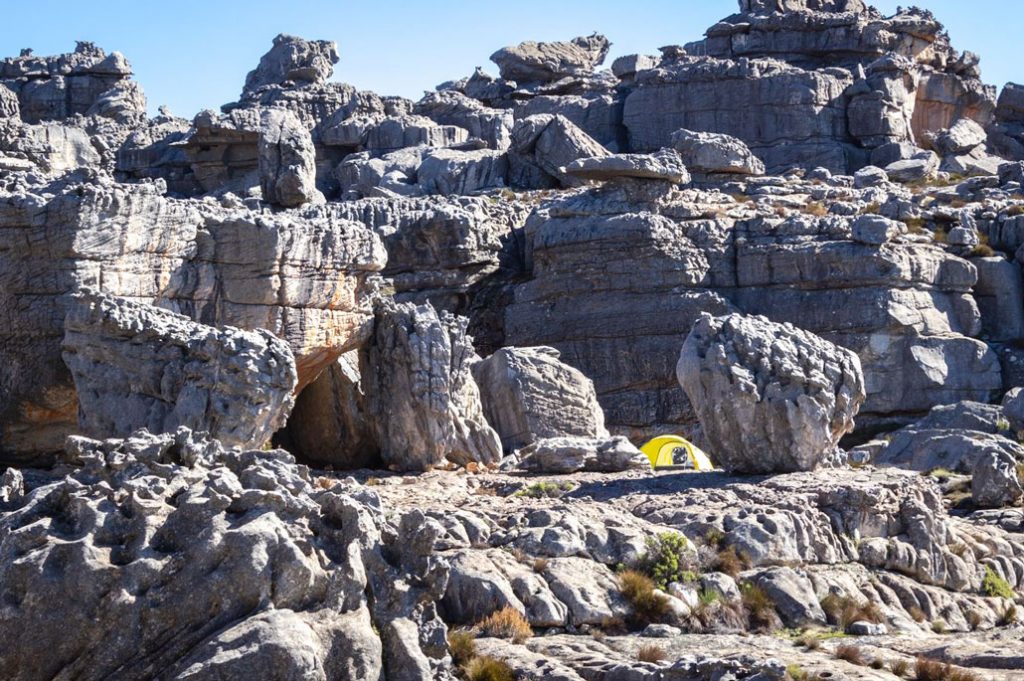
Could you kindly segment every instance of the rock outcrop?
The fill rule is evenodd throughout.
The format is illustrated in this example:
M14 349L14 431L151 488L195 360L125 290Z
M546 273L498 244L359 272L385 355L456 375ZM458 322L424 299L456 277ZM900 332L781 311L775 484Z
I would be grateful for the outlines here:
M853 420L865 398L864 381L859 360L853 353L793 327L774 324L764 318L735 315L717 318L702 314L682 347L677 370L679 381L696 410L716 463L728 470L747 473L771 473L813 470L832 457L841 437L853 430Z
M288 345L265 330L247 332L231 327L216 330L162 309L87 291L77 296L68 313L62 356L72 375L79 404L79 431L97 439L123 438L142 428L154 434L171 433L182 427L205 432L228 447L261 447L280 428L292 406L297 379L294 358Z
M596 34L587 37L579 37L567 42L525 42L516 46L503 48L491 56L491 60L499 66L501 78L522 83L545 83L557 81L563 78L588 74L603 62L611 46L610 41L602 35Z

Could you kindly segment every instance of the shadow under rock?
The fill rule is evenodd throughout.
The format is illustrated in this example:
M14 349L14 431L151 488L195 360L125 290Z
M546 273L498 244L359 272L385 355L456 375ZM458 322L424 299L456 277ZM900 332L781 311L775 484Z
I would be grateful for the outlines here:
M719 489L738 484L758 484L772 477L768 475L748 476L738 476L717 472L685 472L653 474L647 477L619 479L593 480L584 481L581 485L565 495L565 498L579 498L588 497L596 501L606 501L635 494L652 495L670 495L697 489Z

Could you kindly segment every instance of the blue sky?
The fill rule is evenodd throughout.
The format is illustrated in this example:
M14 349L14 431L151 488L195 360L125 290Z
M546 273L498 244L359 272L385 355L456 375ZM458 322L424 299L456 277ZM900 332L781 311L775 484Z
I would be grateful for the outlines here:
M177 0L157 3L138 0L36 0L5 5L0 23L0 56L17 55L22 47L32 47L38 55L72 51L75 39L92 40L109 51L118 49L128 57L149 98L150 110L167 103L175 114L190 117L203 108L215 108L237 98L247 72L254 67L277 33L292 33L308 38L336 40L341 56L334 78L364 89L416 98L438 83L470 74L476 65L497 73L488 58L497 48L529 39L557 40L600 31L614 42L609 61L625 53L656 53L657 47L697 40L712 23L736 11L736 0L516 0L506 3L471 0L398 1L304 0ZM984 80L1001 87L1007 81L1024 82L1024 61L1020 56L1024 17L1015 0L884 0L873 3L885 13L894 12L898 4L926 6L947 26L956 47L981 53Z

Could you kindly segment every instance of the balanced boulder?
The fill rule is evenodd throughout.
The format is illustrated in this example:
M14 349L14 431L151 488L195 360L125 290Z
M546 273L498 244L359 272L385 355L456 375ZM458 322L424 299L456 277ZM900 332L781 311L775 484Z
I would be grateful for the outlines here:
M857 355L791 325L774 323L763 317L734 314L716 318L704 313L697 321L683 346L677 367L677 377L695 409L716 462L727 470L744 473L773 473L812 470L831 456L843 434L853 431L854 417L865 398L864 378Z

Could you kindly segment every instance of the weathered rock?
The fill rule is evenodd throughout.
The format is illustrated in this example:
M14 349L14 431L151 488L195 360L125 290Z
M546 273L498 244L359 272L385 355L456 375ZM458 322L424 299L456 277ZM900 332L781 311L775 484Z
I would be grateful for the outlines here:
M750 473L788 472L814 469L831 454L842 436L853 430L853 419L865 399L864 380L859 359L853 353L791 326L775 324L764 318L735 315L717 318L702 314L684 344L677 369L678 379L695 407L716 462L728 470Z
M360 490L316 489L306 470L282 450L233 452L183 429L161 437L139 432L126 440L69 439L67 454L82 466L31 492L0 518L0 570L7 599L0 629L6 645L0 657L0 674L15 681L67 675L85 679L146 679L158 673L174 679L263 677L289 679L376 678L407 679L411 668L423 678L451 679L443 641L445 628L432 604L443 592L447 573L421 546L432 543L434 526L419 514L392 527L381 518L374 497ZM61 602L27 597L49 590L65 594ZM28 527L35 527L31 547L22 540ZM399 639L396 633L409 627L420 634ZM56 561L64 567L55 573L41 568ZM74 526L76 541L69 545L65 528Z
M298 37L280 33L274 40L272 49L262 56L259 65L247 75L242 97L254 93L262 87L269 85L283 85L290 82L301 83L322 83L329 79L333 73L333 67L339 60L337 45L332 41L308 41Z
M803 627L826 624L826 617L810 580L791 568L781 567L762 571L753 576L751 581L761 588L773 602L784 624L789 627Z
M508 172L508 161L504 152L487 149L472 151L464 151L448 149L439 149L425 154L416 175L418 185L424 194L457 195L466 196L489 189L501 188L505 186Z
M939 168L939 159L934 152L924 152L906 160L898 161L888 165L885 169L890 181L905 183L919 181L934 177Z
M980 508L999 508L1017 504L1024 496L1024 483L1018 470L1018 466L1024 463L1024 459L1017 459L1004 452L996 453L992 452L978 457L972 471L971 494L973 503Z
M10 118L20 120L20 105L16 94L9 88L6 85L0 84L0 118Z
M1005 395L1002 401L1003 412L1011 428L1015 432L1024 431L1024 388L1014 388Z
M950 128L939 133L933 141L936 150L943 155L957 155L969 152L985 142L987 137L983 127L971 119L960 119Z
M873 463L878 465L895 466L921 472L928 472L942 468L970 476L981 460L990 455L1006 455L1013 459L1024 460L1024 447L1004 436L965 429L940 429L909 426L893 434L886 446L874 456Z
M906 233L907 229L904 223L889 219L882 216L869 214L858 217L852 224L852 236L855 241L867 245L880 246L897 237Z
M28 161L28 166L19 169L28 170L34 166L44 173L56 176L71 170L95 166L100 163L100 157L92 145L89 136L83 129L54 123L44 123L37 125L22 124L15 119L0 121L0 154L7 159Z
M69 309L62 355L74 379L79 405L79 424L84 434L101 439L125 437L142 428L156 434L173 432L181 426L208 433L229 447L260 447L281 427L292 406L297 379L294 358L287 344L266 331L244 331L230 327L219 330L198 324L183 316L150 306L85 291Z
M558 186L574 186L582 182L563 173L562 169L578 159L606 156L610 153L598 143L564 117L559 115L537 115L518 120L512 132L512 141L509 153L510 172L509 179L513 186L530 189L543 189Z
M363 388L383 463L399 470L422 471L449 461L462 466L472 462L491 464L501 459L501 444L498 435L487 425L480 402L479 392L471 373L473 363L479 361L465 333L467 320L446 313L438 314L432 306L405 303L378 309L373 338L361 364Z
M588 37L578 37L568 42L525 42L516 46L503 48L491 56L491 61L498 65L502 78L523 83L545 83L555 81L568 76L577 76L589 74L604 61L611 44L603 35L595 34Z
M697 173L712 174L763 175L765 171L764 165L740 139L727 135L693 131L681 129L672 134L671 139L672 146L681 154L683 163L692 171Z
M324 196L316 189L316 154L310 133L292 113L278 109L274 109L265 113L261 120L258 149L260 181L265 201L285 207L297 207L307 203L323 202Z
M514 124L514 117L511 111L486 107L478 101L456 91L443 91L426 94L416 105L414 111L418 115L425 116L441 125L456 126L467 131L470 137L482 140L492 149L502 151L507 149L511 141L511 131Z
M679 153L671 149L664 149L651 154L620 154L578 159L561 169L561 173L577 178L590 181L606 181L621 178L630 178L658 180L679 184L686 184L690 182L690 175Z
M560 352L548 347L529 348L502 348L486 359L473 366L473 374L479 386L485 417L499 435L506 450L514 450L540 439L573 436L584 438L603 438L609 435L604 426L604 416L591 381L579 371L559 361Z
M565 437L539 438L517 452L519 459L518 468L537 474L567 474L581 471L614 472L635 469L643 470L650 466L650 461L624 437L605 438Z

